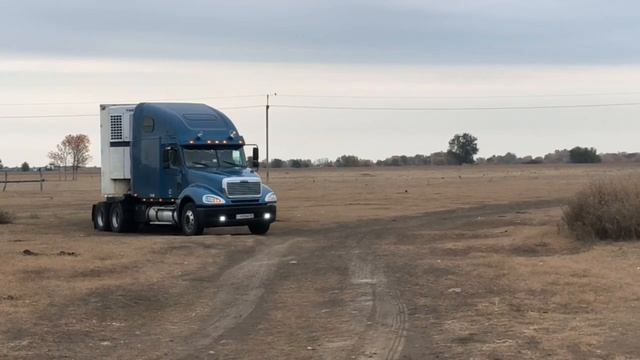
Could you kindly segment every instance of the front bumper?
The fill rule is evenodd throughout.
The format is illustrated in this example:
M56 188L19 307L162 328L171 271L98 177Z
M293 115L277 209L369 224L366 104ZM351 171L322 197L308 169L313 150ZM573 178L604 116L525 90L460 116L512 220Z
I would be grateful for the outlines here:
M276 204L268 204L266 205L238 206L209 206L197 208L198 217L206 227L227 226L241 226L259 222L272 223L276 220ZM248 214L252 214L253 218L238 219L238 215L246 217ZM270 214L269 219L265 219L266 213ZM221 217L225 217L225 221L221 221Z

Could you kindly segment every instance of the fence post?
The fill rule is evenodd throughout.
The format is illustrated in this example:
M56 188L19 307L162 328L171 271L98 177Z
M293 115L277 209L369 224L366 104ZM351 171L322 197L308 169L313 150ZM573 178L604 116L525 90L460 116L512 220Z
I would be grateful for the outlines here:
M42 171L41 167L38 171L39 172L40 191L42 194L43 190L43 181L44 183Z
M4 173L5 176L5 180L3 188L3 192L7 191L6 190L8 178L8 173L6 170Z

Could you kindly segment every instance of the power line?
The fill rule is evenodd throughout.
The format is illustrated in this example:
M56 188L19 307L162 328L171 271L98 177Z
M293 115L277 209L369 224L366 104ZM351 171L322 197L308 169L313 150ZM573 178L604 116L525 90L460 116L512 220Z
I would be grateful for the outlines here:
M30 115L0 115L0 119L15 119L48 118L68 118L91 117L97 117L100 115L96 113L94 114L52 114ZM220 107L215 109L222 110L244 109L257 108L264 108L264 105L247 105L245 106L240 106Z
M271 105L269 107L296 109L331 110L351 110L374 111L484 111L507 110L529 110L552 109L596 108L640 106L640 102L630 102L628 103L611 103L589 104L548 105L534 106L515 106L493 107L368 107L346 106L331 106L309 105L293 105L281 104ZM41 115L0 115L0 119L20 119L43 118L66 118L89 117L96 117L100 114L43 114ZM265 105L248 105L244 106L221 107L216 109L223 110L263 108Z
M385 95L336 95L314 94L284 94L278 93L278 97L307 98L351 98L355 99L359 98L366 99L465 99L502 98L538 98L561 97L577 97L600 96L613 96L640 95L640 92L604 92L600 93L586 93L564 94L542 94L520 95L479 95L457 96L423 96L419 95L415 96ZM111 103L138 103L141 101L80 101L76 102L33 102L11 103L0 103L0 106L27 106L50 105L77 105L88 104ZM220 99L249 98L254 98L263 97L265 94L246 94L242 95L214 96L179 98L147 99L146 102L172 101L184 101L197 100Z
M8 115L0 116L0 119L20 119L41 118L64 118L85 117L89 117L100 116L97 114L48 114L46 115Z
M564 94L542 94L520 95L484 95L440 96L424 96L420 95L412 96L390 95L334 95L312 94L284 94L278 93L278 97L307 98L336 98L389 99L464 99L517 98L539 98L562 97L578 97L601 96L617 96L640 95L640 92L604 92L600 93L586 93Z
M264 105L248 105L246 106L239 106L221 107L216 107L216 109L221 110L241 109L258 108L263 108L266 106Z
M590 104L553 105L529 106L515 106L493 107L369 107L347 106L332 106L310 105L270 105L273 107L285 108L302 109L341 110L354 110L377 111L474 111L497 110L527 110L550 109L592 108L611 107L640 106L640 102L632 102L628 103L612 103Z
M0 103L0 106L25 106L48 105L71 105L94 104L96 105L102 103L138 103L141 101L81 101L79 102L42 102L20 103ZM206 100L209 99L222 99L245 98L262 97L265 95L231 95L229 96L216 96L202 97L180 98L175 98L155 99L145 100L145 102L174 101Z

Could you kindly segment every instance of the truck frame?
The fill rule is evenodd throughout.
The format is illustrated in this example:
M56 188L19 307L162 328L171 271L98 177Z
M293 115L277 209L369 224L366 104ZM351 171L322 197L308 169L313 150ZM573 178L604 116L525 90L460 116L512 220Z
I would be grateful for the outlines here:
M147 224L179 226L185 235L201 235L206 227L231 226L247 226L252 234L266 234L276 218L277 197L271 188L264 184L256 171L259 165L259 149L253 145L251 164L247 164L244 149L247 144L231 120L221 112L204 104L182 103L142 103L138 104L100 104L101 150L101 189L104 200L92 205L92 219L95 229L101 231L132 232Z

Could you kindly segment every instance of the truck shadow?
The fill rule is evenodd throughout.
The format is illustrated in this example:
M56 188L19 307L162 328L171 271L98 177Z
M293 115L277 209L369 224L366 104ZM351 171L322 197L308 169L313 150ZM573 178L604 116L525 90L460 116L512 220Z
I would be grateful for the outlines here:
M182 231L178 227L162 225L146 225L142 227L135 233L142 236L147 235L152 235L183 236ZM203 236L212 235L228 235L235 236L252 235L249 231L247 227L213 227L205 229Z

